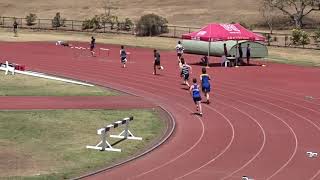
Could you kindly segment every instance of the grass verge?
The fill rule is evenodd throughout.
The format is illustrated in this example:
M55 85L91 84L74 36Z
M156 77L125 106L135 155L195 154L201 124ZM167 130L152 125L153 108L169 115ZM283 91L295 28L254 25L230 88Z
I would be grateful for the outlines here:
M107 166L125 159L129 156L136 154L156 139L160 137L164 130L165 124L160 120L159 113L155 110L127 110L123 111L97 110L58 110L36 111L0 111L0 150L0 177L7 179L64 179L69 178ZM86 145L95 145L99 140L96 130L117 120L131 115L134 116L134 121L130 125L130 130L137 136L143 137L143 141L133 141L125 140L114 146L117 148L121 148L123 152L102 152L95 150L90 150L85 148ZM113 133L115 134L122 130L121 126L119 129L114 129ZM110 142L114 143L115 139Z
M18 74L14 75L4 75L4 72L0 71L0 84L6 84L0 87L0 96L104 96L119 95L120 93L116 91L96 86L90 87L72 84L59 81L45 79L39 78L23 75Z

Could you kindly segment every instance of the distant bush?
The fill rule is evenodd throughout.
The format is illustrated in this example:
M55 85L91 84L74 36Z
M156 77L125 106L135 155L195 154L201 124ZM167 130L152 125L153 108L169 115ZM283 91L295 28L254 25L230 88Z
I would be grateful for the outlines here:
M85 19L87 20L83 21L82 26L82 30L91 29L95 30L101 28L100 21L100 17L97 15L96 15L91 19Z
M310 43L310 38L308 34L304 31L300 29L293 29L292 31L292 35L291 40L294 45L302 45L303 47L308 44Z
M303 47L304 49L304 46L310 44L310 39L309 34L304 31L302 31L301 40L300 38L300 43Z
M316 29L314 32L314 36L313 37L314 41L318 44L320 43L320 28Z
M65 22L66 20L65 18L61 18L60 12L57 12L55 16L52 21L52 27L56 28L59 27L65 26Z
M162 17L155 14L149 14L142 16L139 20L136 27L137 35L142 36L152 36L159 35L163 33L168 33L168 29L167 24L168 23L167 19Z
M119 30L126 31L130 31L134 25L132 21L128 18L126 18L124 22L119 23L118 28Z
M36 14L30 13L30 14L26 16L26 21L28 26L30 26L34 25L37 18Z
M301 32L303 32L299 29L293 29L292 32L292 37L291 38L292 44L297 45L299 45L301 36Z

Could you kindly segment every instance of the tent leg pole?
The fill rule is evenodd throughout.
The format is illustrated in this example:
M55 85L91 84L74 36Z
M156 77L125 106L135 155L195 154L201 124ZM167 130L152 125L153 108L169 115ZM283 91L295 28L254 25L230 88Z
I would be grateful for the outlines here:
M210 57L210 53L211 43L211 39L209 40L208 51L208 61L206 65L207 69L209 67Z

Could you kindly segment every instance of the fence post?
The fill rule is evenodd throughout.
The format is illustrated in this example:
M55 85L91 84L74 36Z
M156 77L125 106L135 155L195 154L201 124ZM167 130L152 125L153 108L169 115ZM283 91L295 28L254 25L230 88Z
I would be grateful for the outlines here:
M5 23L4 25L5 21L5 19L6 18L2 17L2 23L3 27L5 27Z
M41 28L40 21L40 17L38 20L38 30L42 29Z
M176 35L176 26L174 26L174 36L173 36L175 39Z
M104 22L103 24L104 28L103 26L104 30L104 34L106 31L106 23Z
M189 26L189 33L191 33L191 28Z
M22 29L23 25L23 21L22 23L23 19L24 18L20 18L20 26Z
M72 19L72 31L74 31L74 21Z
M288 36L286 35L285 35L285 48L287 45Z

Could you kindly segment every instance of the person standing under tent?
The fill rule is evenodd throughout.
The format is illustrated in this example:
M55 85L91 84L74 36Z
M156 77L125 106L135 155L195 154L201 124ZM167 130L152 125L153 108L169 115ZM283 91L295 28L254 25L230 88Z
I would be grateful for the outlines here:
M95 51L94 50L96 42L95 44L95 39L92 35L91 39L90 48L90 50L92 57L95 55Z
M210 104L210 99L208 98L210 98L209 94L211 90L210 79L211 81L209 74L207 74L206 69L207 68L202 68L202 74L200 75L200 79L201 83L202 91L204 94L205 95L207 104Z
M243 64L243 52L242 47L240 42L238 47L239 49L239 58L238 62L240 62L240 64Z
M250 63L251 51L250 44L248 44L246 50L246 52L247 64L250 65Z
M191 71L192 69L190 65L189 67L188 63L187 65L183 57L181 59L181 67L180 65L181 71L181 75L183 78L183 84L188 86L189 87L190 87L189 82L188 84L190 73L191 75Z
M224 53L225 57L228 57L228 52L227 48L226 43L223 44L224 48Z
M160 58L160 54L158 50L154 49L154 70L153 74L156 75L156 70L157 68L161 70L163 70L164 69L162 65L161 67Z
M189 88L191 89L189 89L192 96L193 100L196 105L196 109L198 113L199 111L199 115L202 116L203 112L202 114L201 100L201 96L199 86L197 83L197 79L195 78L193 78L193 85Z
M126 68L127 56L127 54L125 50L123 44L121 47L120 54L120 58L122 65L123 68Z
M207 56L208 55L204 55L201 59L201 63L203 66L207 66L208 68L209 64L209 60Z
M178 59L178 64L182 63L181 62L181 57L182 57L184 52L184 48L181 43L181 41L178 41L178 44L176 46L177 55Z
M14 37L17 37L18 35L17 28L18 30L18 24L15 18L14 20L13 27Z

